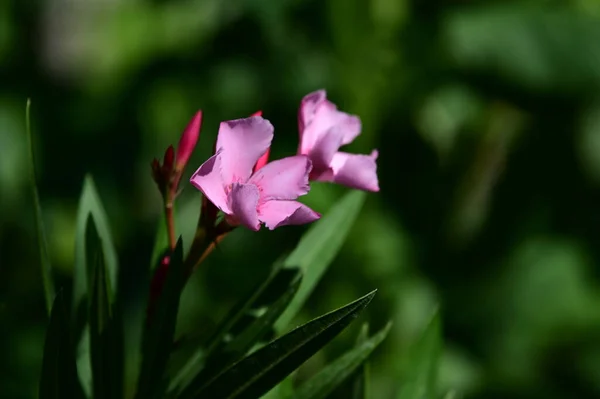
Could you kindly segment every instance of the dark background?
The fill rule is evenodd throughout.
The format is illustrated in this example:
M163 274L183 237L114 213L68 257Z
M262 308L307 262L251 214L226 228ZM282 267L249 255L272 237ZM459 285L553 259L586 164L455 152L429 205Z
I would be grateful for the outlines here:
M76 207L85 172L93 175L106 208L129 290L136 290L136 270L148 264L160 211L160 199L151 179L149 163L173 143L197 108L205 110L202 136L187 176L209 156L220 120L240 118L262 109L275 126L274 158L293 154L297 145L297 109L302 96L322 87L341 109L361 116L364 132L347 150L365 153L378 147L381 193L371 195L344 248L313 295L301 319L313 317L344 304L375 288L380 289L366 316L376 329L392 318L395 328L372 362L372 397L392 398L406 370L406 352L438 302L441 306L446 344L440 367L440 394L453 390L464 398L600 398L600 250L600 2L592 0L548 1L291 0L0 0L0 398L29 398L36 394L46 319L33 220L24 118L26 98L31 97L39 187L57 285L70 287ZM209 329L243 293L259 281L283 250L292 248L304 228L283 228L273 232L235 231L195 276L184 296L180 329ZM306 364L299 378L306 378L354 341L354 328ZM347 190L317 183L304 201L323 213ZM188 212L197 212L198 193L189 184L180 198Z

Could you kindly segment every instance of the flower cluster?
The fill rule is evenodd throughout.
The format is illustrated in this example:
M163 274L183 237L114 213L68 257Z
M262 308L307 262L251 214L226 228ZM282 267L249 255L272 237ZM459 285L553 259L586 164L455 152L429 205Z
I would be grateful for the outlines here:
M379 191L376 169L377 150L368 155L359 155L339 151L340 147L353 141L361 133L361 123L359 117L339 111L335 105L327 100L325 90L320 90L303 97L298 114L299 140L297 155L269 162L269 153L274 134L274 126L259 112L247 118L227 121L220 123L214 155L201 165L189 181L203 193L206 199L224 214L226 223L231 227L241 225L255 231L263 224L271 230L281 226L305 224L318 219L321 215L296 200L309 192L309 181L328 181L363 190ZM183 134L175 161L175 185L198 139L201 120L198 113ZM157 180L161 170L155 167L155 180L164 186L165 178ZM181 166L179 153L184 154Z

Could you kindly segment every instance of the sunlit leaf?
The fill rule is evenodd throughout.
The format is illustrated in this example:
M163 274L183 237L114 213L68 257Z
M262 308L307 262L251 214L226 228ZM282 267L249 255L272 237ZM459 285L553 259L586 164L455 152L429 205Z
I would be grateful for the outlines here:
M345 306L311 321L297 328L236 363L207 383L204 387L197 391L183 393L181 398L198 398L202 397L230 399L235 398L259 398L282 380L346 328L370 302L375 294L374 291Z
M41 272L43 283L46 305L49 316L50 315L55 294L55 290L52 277L52 269L48 251L48 245L44 225L42 211L37 188L34 156L33 149L33 140L30 121L30 112L31 102L28 98L26 108L26 131L29 144L30 180L34 205L35 220L41 268Z
M66 312L66 305L63 293L60 290L55 297L46 334L42 367L41 376L39 387L39 399L46 399L83 398L84 396L78 379L75 358L71 338L70 327Z
M324 399L338 387L362 365L373 351L383 340L388 334L391 324L388 324L385 328L352 350L343 355L324 368L317 374L298 388L291 399Z
M351 191L332 208L327 215L313 225L302 238L296 248L285 261L285 267L300 267L303 272L303 282L298 292L287 309L277 321L274 326L278 332L282 332L301 309L324 273L339 251L362 206L366 196L365 192L359 191Z
M401 384L398 399L427 399L436 397L437 393L437 379L438 363L442 348L441 325L440 316L437 310L419 339L411 351L410 357L409 368Z

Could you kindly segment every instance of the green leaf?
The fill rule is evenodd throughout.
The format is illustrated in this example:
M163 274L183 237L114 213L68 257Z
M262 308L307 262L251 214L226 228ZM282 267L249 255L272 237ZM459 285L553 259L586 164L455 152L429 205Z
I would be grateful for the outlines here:
M90 345L93 398L118 398L123 396L123 370L122 337L113 308L111 283L108 277L100 239L95 225L93 216L89 215L88 219L86 236L88 263L94 269L90 301L89 321L90 329Z
M52 269L48 251L48 246L45 231L42 211L36 181L36 177L34 156L33 139L31 131L30 114L31 101L28 98L26 106L26 132L29 144L30 172L30 181L34 205L35 218L36 228L40 258L41 269L46 305L48 314L51 314L52 305L54 300L55 292L52 276Z
M235 335L235 331L241 331L249 324L243 320L249 315L250 309L262 306L267 302L269 297L277 299L281 294L276 292L286 289L291 281L290 274L295 275L297 269L289 268L286 271L282 270L283 263L278 261L274 265L273 269L269 277L247 296L241 300L231 309L212 335L202 347L196 349L172 379L169 387L169 391L181 389L187 386L196 375L201 372L209 356L216 349L223 343L226 336L231 336ZM283 281L286 277L287 275L288 281Z
M376 291L374 291L345 306L311 321L297 328L267 345L233 365L210 381L202 389L180 396L184 398L220 398L224 399L243 398L258 398L276 385L346 328L371 301Z
M399 392L398 399L427 399L437 397L437 379L438 363L442 348L441 325L439 313L437 309L432 318L416 344L411 350L410 357L409 369Z
M79 203L76 225L75 252L74 286L73 289L73 308L80 312L80 307L88 294L91 287L90 273L94 270L87 265L86 244L86 227L89 214L93 216L102 245L103 254L108 273L108 277L116 286L118 265L117 256L105 211L94 184L92 177L88 175L85 179L82 192Z
M313 225L302 238L297 246L283 264L287 267L300 267L303 272L303 282L298 292L286 310L275 324L276 331L282 332L301 309L305 302L340 249L364 202L366 195L364 191L351 191L337 204L333 207L327 215Z
M70 327L67 316L64 295L62 291L59 291L54 300L45 339L43 361L39 389L39 399L48 399L83 398L84 396L78 381L74 352L70 336Z
M373 351L383 340L387 335L391 326L390 322L386 327L369 339L357 347L343 355L327 366L312 378L299 387L295 394L291 397L294 399L324 399L349 377L363 364Z
M199 389L209 379L242 357L260 341L271 328L276 319L281 315L296 293L302 280L302 275L300 269L282 269L270 283L271 288L276 288L284 287L284 291L271 303L273 293L266 289L261 291L261 295L254 302L252 308L265 311L259 316L252 319L254 320L242 327L233 326L234 330L242 331L238 334L232 336L229 342L225 343L220 350L216 350L208 360L205 368L193 379L184 392L193 392Z
M282 399L292 397L294 390L292 378L295 375L292 372L291 374L260 398L263 399Z
M86 176L80 198L76 224L75 249L75 257L72 306L74 315L73 325L75 342L78 342L77 351L77 368L86 395L91 395L91 383L89 341L88 310L89 312L88 298L90 294L94 269L88 262L87 246L86 237L88 216L92 215L101 241L102 250L109 280L117 287L117 257L105 212L91 176Z
M369 381L368 376L369 370L367 362L364 362L357 370L353 378L352 389L352 399L367 399L369 395L368 394L369 387L367 382ZM369 327L368 323L364 323L357 338L356 346L359 347L365 343L368 339L369 331Z
M183 259L183 245L180 238L175 249L170 257L169 266L161 292L156 301L154 312L148 320L143 340L143 356L136 397L146 399L160 397L165 387L164 372L172 349L181 293L186 281L186 276Z

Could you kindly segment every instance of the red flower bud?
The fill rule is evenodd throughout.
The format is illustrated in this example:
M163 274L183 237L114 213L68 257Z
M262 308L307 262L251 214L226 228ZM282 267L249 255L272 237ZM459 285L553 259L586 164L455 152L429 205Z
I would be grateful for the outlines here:
M184 169L196 145L199 138L202 122L202 112L200 109L194 116L189 123L181 136L177 149L176 162L176 170L179 172Z

